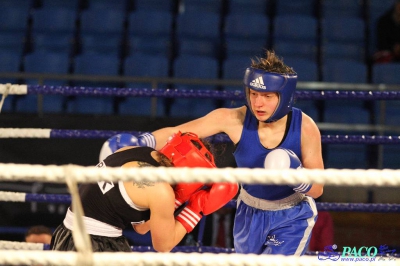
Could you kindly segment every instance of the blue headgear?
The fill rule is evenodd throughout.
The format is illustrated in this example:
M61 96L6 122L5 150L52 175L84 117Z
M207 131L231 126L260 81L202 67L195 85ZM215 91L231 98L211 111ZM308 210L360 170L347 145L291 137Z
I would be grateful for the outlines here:
M251 111L251 106L249 96L249 88L256 91L261 92L274 92L278 93L279 97L279 102L277 107L274 112L267 120L263 121L267 123L276 121L288 114L291 109L293 102L293 98L296 87L297 79L297 74L280 74L276 73L268 72L264 70L250 67L246 69L243 82L244 82L246 96L247 102Z

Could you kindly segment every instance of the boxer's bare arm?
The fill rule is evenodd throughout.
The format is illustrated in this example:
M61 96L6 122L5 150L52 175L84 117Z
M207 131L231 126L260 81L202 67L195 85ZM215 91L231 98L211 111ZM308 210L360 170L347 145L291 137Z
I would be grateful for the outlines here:
M302 153L302 163L305 168L312 169L324 169L324 165L322 156L321 139L321 135L319 130L317 126L313 120L307 115L303 114L302 127L301 147ZM307 195L316 198L320 197L323 193L323 185L314 183L311 188L306 194Z
M174 127L168 127L157 130L152 133L156 139L156 149L158 150L162 148L165 144L169 136L179 131L183 133L184 132L192 132L196 134L201 138L212 136L212 135L224 132L234 141L240 137L243 118L241 114L243 113L242 108L229 109L227 108L221 108L214 110L202 117Z

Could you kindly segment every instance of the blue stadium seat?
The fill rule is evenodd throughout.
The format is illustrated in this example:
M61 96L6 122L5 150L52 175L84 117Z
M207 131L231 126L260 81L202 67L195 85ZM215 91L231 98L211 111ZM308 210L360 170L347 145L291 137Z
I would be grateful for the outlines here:
M89 9L82 11L81 18L81 34L92 33L115 34L122 34L124 29L123 23L125 18L118 10L108 9Z
M135 0L135 10L143 10L141 9L153 10L172 11L174 8L174 1L172 0Z
M363 8L362 1L356 0L323 0L325 1L321 1L322 5L322 10L323 16L324 18L331 17L355 17L362 18L363 10Z
M16 9L20 9L22 11L20 12L27 13L33 6L33 1L31 0L1 0L0 3L0 10L2 10L2 12L7 12L8 8Z
M368 110L364 106L363 101L351 100L331 100L325 102L324 118L324 122L329 123L354 124L365 124L363 125L369 124L369 114Z
M263 40L256 41L252 40L248 40L237 38L232 38L226 38L224 55L226 58L238 56L245 56L254 58L255 57L261 57L266 54L265 53L266 47L267 47Z
M246 56L232 56L225 60L224 59L222 73L223 79L231 79L242 80L244 76L245 70L250 66L251 62L251 58Z
M365 24L363 19L354 17L328 17L323 19L322 24L322 36L323 40L322 45L325 50L324 46L328 44L334 44L346 45L346 44L358 47L358 51L355 49L346 52L349 54L353 50L355 54L350 56L353 58L357 58L361 53L365 51ZM346 46L343 48L346 49Z
M157 56L146 54L137 53L127 57L124 62L124 76L148 77L168 77L168 66L169 62L167 57Z
M72 8L58 7L49 6L51 7L43 7L39 9L35 9L32 15L32 31L31 31L33 42L33 51L35 49L69 53L72 51L72 46L74 42L74 36L76 28L77 14L77 10Z
M73 54L74 50L75 38L74 33L32 33L33 37L33 51L45 51L61 53L69 54Z
M172 28L173 16L171 12L159 10L137 10L130 13L128 19L128 32L130 36L158 36L169 37L172 32Z
M168 57L172 54L171 39L168 37L163 37L143 36L130 36L128 43L129 47L128 48L128 55L139 53L143 53L153 55L168 56Z
M366 145L352 144L330 144L324 149L326 150L324 160L324 164L325 168L346 169L368 169L367 147Z
M18 72L20 71L21 61L21 54L19 51L7 50L0 50L0 73L3 72ZM12 78L0 78L0 83L16 83L16 79Z
M350 83L367 83L367 65L358 61L351 60L337 59L330 59L324 61L323 68L323 81L327 82Z
M322 54L323 60L336 59L350 60L354 60L360 62L364 62L366 54L365 46L360 46L359 44L349 43L336 43L328 42L323 45L322 50Z
M141 53L157 54L166 55L170 55L172 46L171 45L172 29L173 17L171 12L159 10L151 10L144 9L140 10L137 10L129 14L128 21L128 54Z
M11 6L3 6L1 10L2 10L2 16L0 16L0 32L21 32L25 33L28 28L29 10L30 9L25 9L21 7Z
M83 53L79 55L74 58L74 74L93 75L104 75L115 76L119 75L119 67L120 61L118 57L114 55L109 55L89 52L87 53Z
M146 54L134 54L127 57L124 62L124 76L141 77L168 77L168 71L169 61L167 57L157 56ZM119 114L126 115L137 115L150 116L152 111L152 103L155 102L157 106L156 111L157 116L164 116L164 98L153 99L148 97L129 97L119 104ZM127 88L152 88L152 83L132 82L125 83ZM158 84L157 89L167 88L167 84Z
M373 65L373 83L377 84L400 85L400 77L398 74L400 70L400 63L387 63L385 64L377 64ZM400 101L394 100L386 100L385 125L393 125L398 126L400 123L400 115L399 117L400 109ZM379 110L376 111L379 112ZM379 113L376 114L379 115Z
M384 145L383 148L383 163L382 168L385 169L393 169L398 170L399 168L399 161L398 156L400 152L399 145Z
M218 15L212 12L200 11L202 12L186 11L186 12L178 14L176 24L177 29L176 30L179 37L207 38L212 38L210 39L218 38L220 34L219 29L220 21ZM198 19L201 18L201 21Z
M339 123L362 124L369 124L369 112L364 106L363 101L351 100L348 101L344 100L332 100L330 101L325 101L324 121L330 123ZM367 66L363 63L357 61L338 59L325 60L323 67L323 81L326 82L349 83L367 83Z
M88 33L81 36L81 44L82 52L92 52L97 53L110 54L118 56L122 54L122 35L116 34L98 34L96 33L92 34Z
M274 22L274 30L273 39L274 43L273 47L277 52L281 50L280 55L284 57L287 56L294 56L292 48L298 46L301 48L296 56L306 59L316 60L317 40L317 27L318 23L316 18L312 16L302 15L280 15L275 17Z
M300 109L306 114L312 118L315 122L320 122L320 119L319 112L316 105L316 101L312 100L299 100L295 99L293 106Z
M282 56L283 60L285 64L294 69L298 75L298 82L311 82L319 80L318 71L318 66L315 60L307 59L303 57L289 56ZM299 100L295 99L293 106L298 108L311 117L314 121L319 122L319 113L316 106L316 102L312 100Z
M303 0L299 1L287 0L279 0L275 2L276 4L276 9L275 14L278 15L287 15L292 14L299 15L316 16L316 7L317 1L315 0Z
M275 29L274 32L274 40L300 41L307 41L312 44L316 41L317 33L317 20L315 17L304 15L280 15L275 17L274 22Z
M20 70L21 58L21 54L19 51L9 50L0 50L0 73L5 72L19 72ZM11 95L9 95L5 100L2 108L2 112L12 112L14 111L13 107L12 102L18 98L20 98L19 96ZM5 83L9 83L13 84L17 83L17 80L13 78L4 78L0 77L0 83L5 84Z
M46 32L53 33L55 32L60 33L72 33L75 31L75 27L77 18L77 10L58 7L44 7L39 9L35 9L32 15L32 31L38 33Z
M299 82L308 81L310 82L319 80L318 73L318 66L316 62L312 60L305 59L301 57L284 57L283 59L284 63L290 67L291 67L297 72L298 76L298 80Z
M223 30L226 48L226 57L230 57L231 55L256 56L265 52L269 38L269 20L267 14L257 14L235 13L231 13L226 16L225 21L225 26Z
M124 28L124 24L125 16L121 15L120 11L112 9L105 10L101 9L85 9L81 15L81 30L82 48L82 52L88 52L90 51L120 54ZM117 47L115 47L115 43L117 43Z
M243 79L246 68L250 66L251 62L250 58L245 56L232 56L224 60L222 68L222 76L224 80L236 80L240 81ZM223 107L237 107L243 105L245 102L245 100L227 100L223 102ZM240 93L243 92L243 87L241 84L237 86L223 86L223 90L229 92L236 92Z
M182 55L175 59L174 64L174 77L178 78L203 79L217 79L218 75L218 63L216 59L204 57L188 55ZM198 117L203 115L216 108L215 101L216 100L210 99L176 98L172 104L170 115L178 117ZM176 84L175 88L180 89L191 89L216 90L215 86L203 85L194 85Z
M13 53L21 54L24 52L25 42L25 33L23 32L0 32L0 51L4 51L5 52L9 51Z
M382 83L386 84L399 85L400 83L400 77L398 74L400 70L400 63L387 63L385 64L374 64L373 67L373 83L378 84Z
M218 14L222 14L223 0L181 0L179 4L179 12L194 11L200 11L213 12Z
M216 58L219 56L219 52L218 48L220 44L220 16L214 12L198 11L188 11L178 14L176 22L176 37L179 45L180 44L182 48L182 43L184 49L178 49L178 54L186 54L207 56ZM183 44L188 41L188 44Z
M24 58L24 66L25 72L30 73L59 74L68 74L69 68L69 54L61 53L38 51L27 54ZM65 99L65 97L61 95L43 95L42 103L43 111L46 112L59 113L63 111L62 104ZM38 109L37 102L37 95L28 95L23 98L19 99L16 104L16 111L21 112L35 113ZM40 85L59 86L64 86L68 85L67 80L46 80ZM38 85L40 80L29 79L24 82L29 85Z
M78 96L76 99L72 100L67 103L67 113L74 114L84 114L91 115L95 114L102 115L109 115L113 114L113 97L85 96Z
M217 60L198 56L184 55L179 57L175 59L174 64L174 76L178 78L188 78L209 79L214 79L218 78L218 64ZM203 86L202 84L198 86Z
M99 75L119 76L119 67L120 61L118 56L112 54L110 55L94 53L88 52L90 53L82 53L74 58L74 74L91 75ZM74 100L67 103L67 112L72 113L95 114L112 114L113 112L114 97L110 97L80 96ZM99 87L118 87L120 84L113 82L97 82L82 81L76 82L76 86Z
M95 9L112 10L116 10L120 12L125 12L128 8L128 1L126 0L87 0L87 9Z
M40 51L35 51L29 54L25 55L24 60L24 71L28 73L37 73L60 74L69 74L70 61L68 53L61 53L51 52L39 50ZM45 85L62 86L67 85L68 81L66 80L53 80L51 81L46 81ZM26 80L27 84L38 84L38 80Z
M284 58L287 57L300 57L304 59L315 61L317 60L318 48L316 44L314 43L300 42L294 41L280 40L276 40L274 43L274 51L280 56Z
M235 14L233 13L240 14L238 13L247 14L268 14L268 12L269 4L268 6L269 1L251 0L229 0L228 3L228 13Z
M77 10L80 8L80 0L67 0L69 1L61 0L38 0L39 3L40 1L40 8L63 8Z

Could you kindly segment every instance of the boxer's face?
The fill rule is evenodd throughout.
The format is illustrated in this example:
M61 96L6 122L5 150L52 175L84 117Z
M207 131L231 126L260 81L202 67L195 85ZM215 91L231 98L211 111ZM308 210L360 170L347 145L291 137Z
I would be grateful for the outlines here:
M279 101L279 97L277 93L273 92L260 92L250 89L249 92L249 96L252 110L254 114L258 120L263 121L267 120L274 112L277 107Z

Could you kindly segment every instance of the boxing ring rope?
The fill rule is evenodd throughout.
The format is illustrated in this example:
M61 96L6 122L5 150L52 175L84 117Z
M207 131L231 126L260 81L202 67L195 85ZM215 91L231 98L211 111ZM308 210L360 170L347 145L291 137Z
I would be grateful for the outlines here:
M327 185L342 186L400 186L400 170L385 169L381 170L375 169L288 169L278 170L270 169L222 168L171 168L167 167L145 168L110 168L100 169L94 166L62 165L63 166L49 165L45 166L41 165L34 165L6 163L8 164L0 164L0 181L37 181L55 183L65 183L66 180L71 179L79 183L85 183L103 181L139 181L177 183L184 182L200 182L204 183L223 182L236 182L252 184L287 184L310 183L323 183Z
M191 253L140 253L136 252L128 253L120 253L103 252L93 254L93 259L94 265L105 266L114 265L112 266L127 265L158 265L189 266L202 265L225 266L229 265L234 266L263 266L267 265L272 266L291 266L295 265L306 266L332 265L333 266L349 265L348 261L342 261L318 260L314 257L304 256L300 257L277 255L254 255L232 254L227 255L207 253L207 257L201 254ZM8 265L34 264L49 265L76 265L77 256L77 252L41 251L29 250L22 253L17 250L9 250L5 251L0 251L0 263L8 262ZM386 261L382 264L390 266L395 265L400 265L400 261L396 260ZM371 265L370 261L360 261L356 265Z
M106 96L129 97L155 97L178 98L208 98L225 100L229 99L234 100L241 100L245 98L243 91L228 91L184 89L167 89L127 88L91 87L56 86L38 85L1 84L0 84L0 94L5 94L9 95L14 94L18 95L33 94L56 94L68 96ZM400 87L396 85L376 85L358 84L357 86L351 85L352 90L348 91L338 90L338 83L323 83L322 82L311 88L317 91L308 90L295 91L295 99L311 99L315 100L334 99L380 100L396 100L400 99ZM335 90L326 90L320 91L321 87L326 88ZM346 88L345 84L341 84L341 87ZM359 87L362 90L354 90Z
M393 213L400 212L400 204L389 204L357 203L338 203L316 202L316 204L318 211L327 211L350 212L372 212ZM15 192L0 191L0 201L19 202L31 202L52 203L56 203L67 204L71 203L71 196L68 194L38 194ZM236 201L232 200L224 207L228 207L232 208L236 207Z
M51 129L43 128L39 129L33 128L0 128L0 138L67 138L90 139L106 139L120 133L126 133L138 136L144 132L138 131L125 131L103 130L89 130L67 129ZM355 135L322 135L321 138L322 143L327 144L371 144L371 145L400 143L400 136L377 136ZM208 138L214 143L226 143L231 141L226 134L217 134Z

